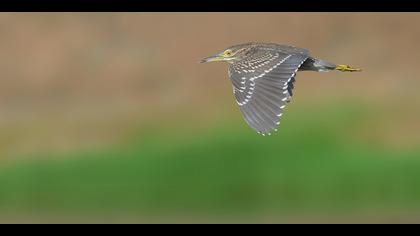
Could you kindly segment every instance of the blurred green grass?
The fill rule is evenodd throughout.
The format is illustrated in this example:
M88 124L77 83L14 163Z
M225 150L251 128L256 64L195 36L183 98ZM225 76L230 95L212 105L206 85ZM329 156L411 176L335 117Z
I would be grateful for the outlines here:
M225 218L236 219L247 216L275 221L295 218L299 222L312 213L317 218L323 215L335 220L339 216L366 221L376 217L394 220L398 214L403 222L417 221L420 198L419 188L420 127L419 72L416 68L417 54L411 53L418 45L420 30L410 26L420 19L418 13L328 13L187 13L132 14L118 13L88 14L10 14L0 14L2 55L0 89L0 222L45 221L70 216L81 222L104 219L121 221L194 220L210 214L219 222L225 222ZM248 41L286 43L309 49L317 57L362 68L364 73L300 73L293 102L287 108L278 132L270 137L259 136L245 124L234 101L225 65L199 65L198 60L228 46Z
M5 213L21 212L65 214L106 213L132 214L142 216L171 214L244 215L266 214L281 215L314 212L373 212L384 211L390 214L394 211L416 209L420 206L420 175L418 175L420 150L415 148L400 150L384 147L378 144L348 139L343 135L344 131L378 117L377 111L353 102L346 104L310 107L298 110L290 108L277 133L267 138L255 134L235 117L205 131L178 127L171 130L141 129L127 143L103 150L77 152L73 153L40 155L32 160L16 161L0 168L0 212Z

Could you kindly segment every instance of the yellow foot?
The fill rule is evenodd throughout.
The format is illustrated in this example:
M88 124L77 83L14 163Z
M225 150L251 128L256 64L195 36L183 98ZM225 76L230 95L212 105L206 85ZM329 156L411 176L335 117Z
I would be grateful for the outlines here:
M352 72L361 71L361 69L353 68L347 65L337 65L335 69L336 70L338 70L344 72Z

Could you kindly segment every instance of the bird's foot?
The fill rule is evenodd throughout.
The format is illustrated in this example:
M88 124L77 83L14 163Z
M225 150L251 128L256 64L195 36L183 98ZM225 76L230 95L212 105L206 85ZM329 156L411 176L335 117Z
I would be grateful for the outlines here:
M335 69L336 70L344 72L352 72L361 71L361 69L353 68L347 65L337 65Z

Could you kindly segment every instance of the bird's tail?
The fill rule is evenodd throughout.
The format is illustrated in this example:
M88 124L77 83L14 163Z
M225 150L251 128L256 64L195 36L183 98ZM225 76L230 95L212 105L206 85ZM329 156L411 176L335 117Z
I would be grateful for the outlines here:
M361 69L353 68L347 65L337 65L324 60L319 59L317 58L309 57L301 66L299 70L303 71L308 70L312 71L325 72L329 71L336 70L344 72L352 72L361 71Z
M356 72L361 71L361 69L355 68L353 68L347 65L338 65L335 67L335 71L336 70L343 72Z

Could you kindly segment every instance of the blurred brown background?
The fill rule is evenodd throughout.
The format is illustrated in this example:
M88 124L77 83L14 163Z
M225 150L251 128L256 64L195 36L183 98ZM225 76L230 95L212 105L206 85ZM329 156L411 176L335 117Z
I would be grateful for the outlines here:
M414 152L413 157L417 157L420 140L420 106L418 53L420 49L420 14L416 13L179 13L0 13L0 165L31 160L72 158L74 153L106 150L129 143L147 145L150 133L167 140L186 140L190 137L202 137L212 129L222 129L236 123L234 131L225 131L231 134L241 129L241 135L254 138L254 133L243 120L234 100L230 83L227 77L227 66L222 64L198 64L201 58L212 55L232 45L251 41L283 43L309 49L313 56L341 64L347 64L363 69L363 73L325 73L303 72L298 74L294 98L286 110L281 128L295 130L293 117L310 120L312 116L318 117L320 127L334 121L340 129L336 135L343 139L342 146L373 145L379 150L398 153ZM359 108L362 103L370 117L358 116L348 124L340 116L349 106ZM299 133L298 141L306 133ZM296 128L301 127L296 120ZM304 143L299 148L306 149Z
M418 139L420 131L419 120L419 96L416 90L419 85L417 59L418 43L420 39L420 29L414 25L420 21L420 14L372 13L123 13L27 13L2 13L0 17L1 78L0 83L0 155L4 158L9 154L30 151L72 149L76 147L105 144L123 139L130 130L130 123L139 123L147 119L170 122L168 117L181 116L199 125L223 118L230 111L241 121L233 100L225 66L216 64L202 65L197 63L202 57L214 54L231 45L250 41L286 43L309 49L314 56L335 62L353 65L364 69L363 74L333 74L299 73L296 100L300 102L324 99L346 94L389 106L389 116L396 116L394 121L383 136L400 135L407 130ZM409 143L412 137L400 137Z

